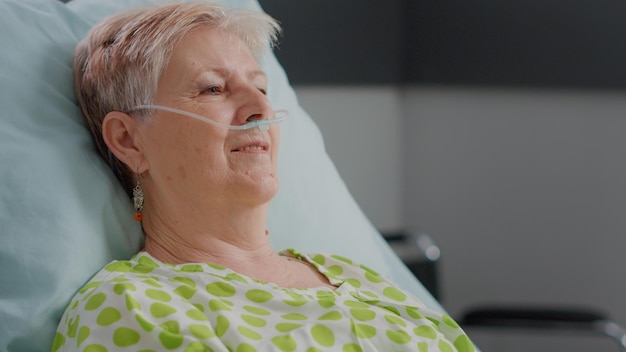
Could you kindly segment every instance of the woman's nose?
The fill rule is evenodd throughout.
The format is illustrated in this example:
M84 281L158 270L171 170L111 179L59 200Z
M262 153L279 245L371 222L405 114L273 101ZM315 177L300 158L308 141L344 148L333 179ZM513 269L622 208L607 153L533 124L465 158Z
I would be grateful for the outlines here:
M250 115L246 120L246 122L252 122L256 120L260 120L263 119L263 115L259 114L253 114L255 115Z
M268 119L272 117L273 111L271 105L267 96L257 88L253 87L254 88L248 88L242 95L242 105L238 114L238 124L244 124L255 120Z

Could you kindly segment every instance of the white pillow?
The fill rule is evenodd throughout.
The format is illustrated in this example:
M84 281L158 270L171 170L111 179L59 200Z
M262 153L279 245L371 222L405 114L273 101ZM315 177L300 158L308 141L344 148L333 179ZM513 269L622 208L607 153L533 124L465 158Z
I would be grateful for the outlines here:
M64 4L56 0L0 0L0 165L0 234L2 238L0 249L0 351L48 351L60 316L69 299L95 272L112 259L127 258L140 249L142 238L140 227L134 220L129 199L111 172L98 155L80 115L72 85L71 55L74 47L96 21L121 9L159 1L149 0L79 0ZM341 254L374 268L414 293L432 307L441 308L400 262L354 202L325 151L320 131L298 104L296 97L274 55L269 55L264 63L270 82L269 95L274 107L290 110L290 119L282 124L279 172L281 188L271 208L268 229L275 249L292 247L305 252L329 252ZM260 9L256 1L225 1L226 6Z

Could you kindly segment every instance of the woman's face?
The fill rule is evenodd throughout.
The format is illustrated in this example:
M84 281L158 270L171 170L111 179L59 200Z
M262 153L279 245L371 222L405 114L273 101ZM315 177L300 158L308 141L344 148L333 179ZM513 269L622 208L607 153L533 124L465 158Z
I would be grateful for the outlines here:
M156 110L153 118L142 131L146 158L148 162L150 179L154 186L151 191L165 197L178 197L198 206L202 202L209 202L213 205L241 202L253 205L268 202L278 191L278 182L276 174L279 137L278 124L272 124L266 132L256 128L244 130L230 130L178 114ZM264 119L272 117L273 111L265 92L267 88L267 79L257 62L240 39L219 30L202 28L190 32L175 48L169 64L160 79L155 103L195 113L228 125L242 125L253 119Z

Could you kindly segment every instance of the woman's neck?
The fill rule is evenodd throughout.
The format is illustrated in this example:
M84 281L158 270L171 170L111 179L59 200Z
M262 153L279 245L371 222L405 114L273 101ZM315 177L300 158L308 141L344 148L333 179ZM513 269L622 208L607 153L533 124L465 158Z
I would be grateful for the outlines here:
M256 269L260 268L264 271L282 262L282 258L272 249L268 239L258 240L256 245L231 242L209 235L201 241L189 241L183 238L168 236L156 236L146 235L144 250L161 261L174 264L191 263L205 263L216 264L227 267L237 272L257 278Z
M190 263L208 263L221 265L241 274L260 281L271 282L281 287L297 287L301 288L325 286L334 289L325 277L309 264L298 260L292 260L275 252L272 248L265 228L266 222L267 204L257 207L242 207L238 209L218 207L202 216L192 211L171 210L167 212L150 208L144 216L143 226L146 233L145 251L160 261L173 264ZM183 213L188 217L182 217Z
M190 263L209 263L224 266L238 273L260 281L271 282L281 287L294 287L303 288L324 286L333 288L326 277L310 264L297 260L291 260L275 252L271 247L266 228L266 221L269 204L269 200L255 204L244 201L236 201L230 198L220 200L213 197L210 202L192 204L177 197L164 197L167 201L150 200L144 204L143 228L146 234L144 250L160 261L173 264Z
M236 263L259 260L265 260L269 257L278 256L272 249L267 237L266 220L268 204L261 204L256 206L233 204L221 204L206 210L186 208L180 204L176 206L151 206L144 210L143 227L146 234L145 250L156 258L165 262L174 263L182 263L199 262L212 263L232 267Z

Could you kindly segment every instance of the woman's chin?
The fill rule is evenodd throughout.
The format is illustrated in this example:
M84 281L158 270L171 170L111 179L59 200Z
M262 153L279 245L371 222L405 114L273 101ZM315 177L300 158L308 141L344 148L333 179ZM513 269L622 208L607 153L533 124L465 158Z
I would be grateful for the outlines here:
M277 193L279 188L279 183L275 172L263 172L258 170L253 172L246 172L247 180L242 184L240 189L244 194L244 196L248 196L253 199L257 199L258 203L265 203L271 201Z

